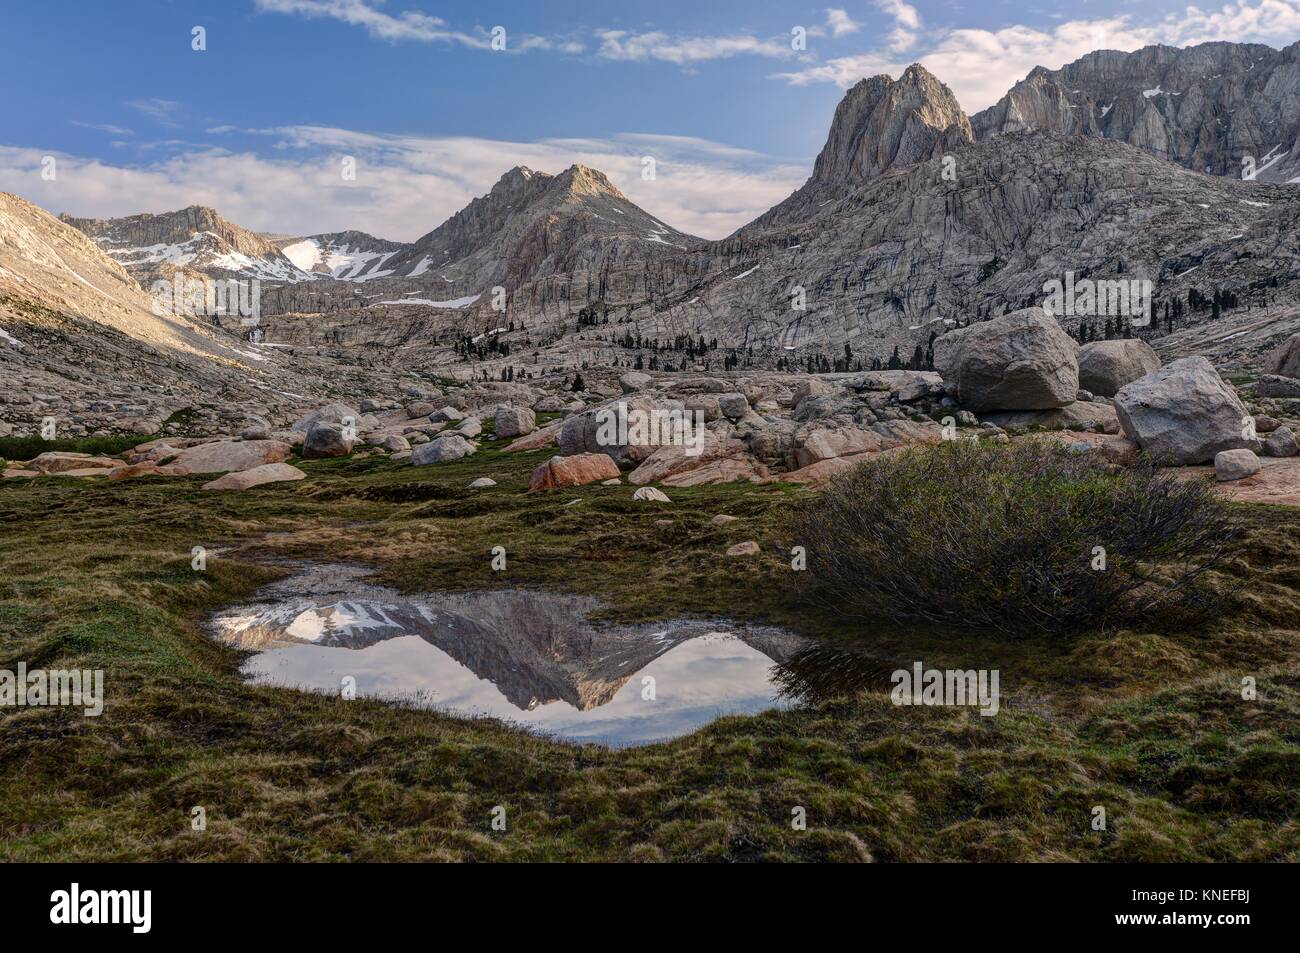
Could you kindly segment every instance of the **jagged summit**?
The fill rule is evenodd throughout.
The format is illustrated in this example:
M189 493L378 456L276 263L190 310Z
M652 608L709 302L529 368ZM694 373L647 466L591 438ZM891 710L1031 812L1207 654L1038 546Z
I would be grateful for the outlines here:
M846 92L836 110L825 146L816 160L812 176L800 190L745 229L763 229L802 221L816 215L819 209L894 168L905 167L968 147L975 140L971 125L950 89L920 64L913 64L896 80L884 74L862 80Z

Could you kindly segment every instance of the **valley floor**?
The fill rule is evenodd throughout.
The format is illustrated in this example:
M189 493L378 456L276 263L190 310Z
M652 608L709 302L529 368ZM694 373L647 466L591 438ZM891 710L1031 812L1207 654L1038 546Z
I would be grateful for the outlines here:
M1241 607L1231 622L1203 632L1119 631L1067 640L893 631L830 617L804 598L776 526L783 509L806 489L785 485L724 485L670 490L671 504L634 503L630 487L588 486L525 496L528 475L546 454L485 451L455 463L417 469L379 458L303 462L309 479L240 493L203 493L204 477L89 482L58 478L0 483L0 667L103 668L108 701L98 719L57 708L0 709L0 858L7 860L865 860L1300 861L1300 511L1249 505L1250 540L1230 572L1244 583ZM619 619L644 620L693 614L767 622L863 647L886 667L998 668L1004 704L996 718L968 709L894 707L884 691L752 717L730 717L671 743L620 751L552 743L495 722L247 685L238 678L240 655L207 635L205 618L276 577L275 558L363 562L381 570L377 581L408 591L524 586L599 595ZM763 546L758 557L724 558L728 546L752 538ZM191 569L190 550L199 544L212 551L205 573ZM510 553L507 572L492 572L490 550L499 544ZM492 830L492 810L506 807L507 831ZM1242 701L1244 676L1257 679L1257 699ZM806 808L807 831L791 828L794 808ZM195 806L206 811L207 830L190 829ZM500 484L480 492L465 487L482 475ZM1106 808L1106 831L1092 829L1098 806ZM722 527L709 522L720 513L740 518Z

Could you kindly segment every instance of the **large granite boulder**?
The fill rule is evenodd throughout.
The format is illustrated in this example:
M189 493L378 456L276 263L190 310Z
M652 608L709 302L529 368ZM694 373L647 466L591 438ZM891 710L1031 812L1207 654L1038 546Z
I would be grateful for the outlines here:
M619 468L606 453L582 453L568 456L554 456L535 470L530 479L529 492L588 484L619 478Z
M244 471L229 473L204 485L202 489L213 491L243 491L259 485L276 482L304 480L307 474L292 465L281 463L274 463L252 468Z
M1079 388L1078 346L1046 311L1036 306L943 334L934 343L934 363L950 394L963 407L972 411L1056 409L1074 402Z
M336 424L321 423L314 426L307 432L302 449L303 459L315 459L347 456L352 453L356 440Z
M170 463L190 473L199 474L244 471L267 464L282 462L291 455L292 449L289 444L272 440L257 440L253 441L219 441L202 444L180 451Z
M325 406L302 417L293 424L291 429L302 434L307 434L315 425L323 423L341 425L346 421L350 420L353 426L360 428L362 415L359 411L341 403L334 403Z
M476 446L458 434L450 434L433 440L429 443L415 446L410 457L412 466L423 466L459 460L476 452Z
M1230 386L1224 382L1209 361L1202 357L1192 357L1175 361L1122 388L1115 397L1115 405L1124 433L1161 464L1193 465L1211 462L1221 451L1237 449L1260 450L1260 442L1255 436L1253 419Z
M1080 387L1094 394L1113 398L1120 388L1153 372L1161 366L1160 360L1153 349L1145 342L1137 339L1123 339L1089 343L1080 348L1078 356Z
M505 439L513 439L532 433L536 428L536 415L531 408L519 406L503 405L496 410L495 417L495 433L498 438Z

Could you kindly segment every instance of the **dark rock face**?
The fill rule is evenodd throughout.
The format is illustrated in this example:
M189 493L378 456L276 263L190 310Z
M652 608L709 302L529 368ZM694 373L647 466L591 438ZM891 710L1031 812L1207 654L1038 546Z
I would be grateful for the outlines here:
M1278 51L1264 45L1214 42L1183 49L1156 45L1133 52L1096 51L1055 71L1038 67L996 104L972 117L971 123L977 139L1032 129L1119 139L1198 172L1241 177L1244 157L1252 157L1259 182L1286 182L1300 175L1300 42Z

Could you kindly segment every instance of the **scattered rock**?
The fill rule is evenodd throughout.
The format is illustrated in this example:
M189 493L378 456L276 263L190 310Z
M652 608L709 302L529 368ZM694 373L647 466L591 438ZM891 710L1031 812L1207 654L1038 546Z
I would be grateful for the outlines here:
M49 451L41 454L26 464L25 469L46 475L86 470L111 470L122 466L122 460L105 457L99 457L84 453Z
M317 424L326 423L343 426L346 421L350 421L355 426L359 425L361 416L360 412L346 405L339 403L334 403L325 406L302 417L292 425L291 429L305 435Z
M1289 398L1300 398L1300 380L1276 375L1261 375L1256 384L1256 393L1258 397Z
M302 451L303 459L329 458L347 456L352 453L355 441L352 437L346 435L341 427L331 424L317 424L307 432Z
M1264 445L1264 453L1271 457L1283 458L1295 456L1300 453L1300 447L1294 434L1289 427L1282 426L1272 432Z
M1229 482L1243 479L1257 474L1261 468L1260 462L1255 453L1247 449L1235 449L1218 452L1214 458L1214 463L1216 479L1220 482Z
M258 441L220 441L205 443L182 450L169 462L191 473L199 474L243 471L266 464L283 462L291 455L292 449L287 443L271 440Z
M635 491L632 498L637 501L671 502L670 498L661 491L654 487L648 486L643 486Z
M1122 339L1093 342L1080 347L1078 357L1080 386L1096 395L1114 397L1122 387L1155 371L1161 366L1160 360L1153 349L1144 341L1136 339Z
M480 420L476 417L468 417L457 427L456 432L468 438L478 437L482 432L482 425Z
M439 438L414 448L411 458L412 466L423 466L459 460L476 452L476 447L462 436L454 433L447 435L439 435Z
M498 408L495 415L495 432L497 437L501 439L515 439L530 434L536 430L536 416L533 410L526 407L507 405Z
M731 557L758 555L761 551L759 544L754 540L734 544L726 550L726 556Z
M973 411L1053 409L1074 403L1079 386L1078 347L1047 311L1035 306L945 333L934 342L934 364L951 394L961 406Z
M273 463L238 472L229 473L204 485L203 490L246 490L252 487L273 482L295 481L305 479L306 473L291 465L283 463Z
M1200 356L1178 360L1122 388L1116 396L1116 407L1125 435L1136 442L1160 464L1188 465L1207 462L1222 450L1258 449L1259 441L1247 435L1252 419L1231 387L1223 381L1208 360Z
M713 517L710 521L711 524L715 526L722 526L739 521L739 518L733 516L722 514L720 514Z
M619 386L624 394L631 394L646 389L652 384L653 380L648 374L635 371L631 371L623 375L619 378Z
M608 455L600 453L582 453L568 456L554 456L535 470L530 479L529 492L581 485L610 480L619 476L618 467Z
M486 477L482 477L474 480L468 486L469 489L480 489L493 487L498 485L496 481Z
M381 448L390 453L398 453L410 451L411 447L410 441L405 437L400 435L392 434L383 439L382 443L380 444Z
M429 415L430 422L457 422L463 420L465 415L459 410L453 406L447 405Z

